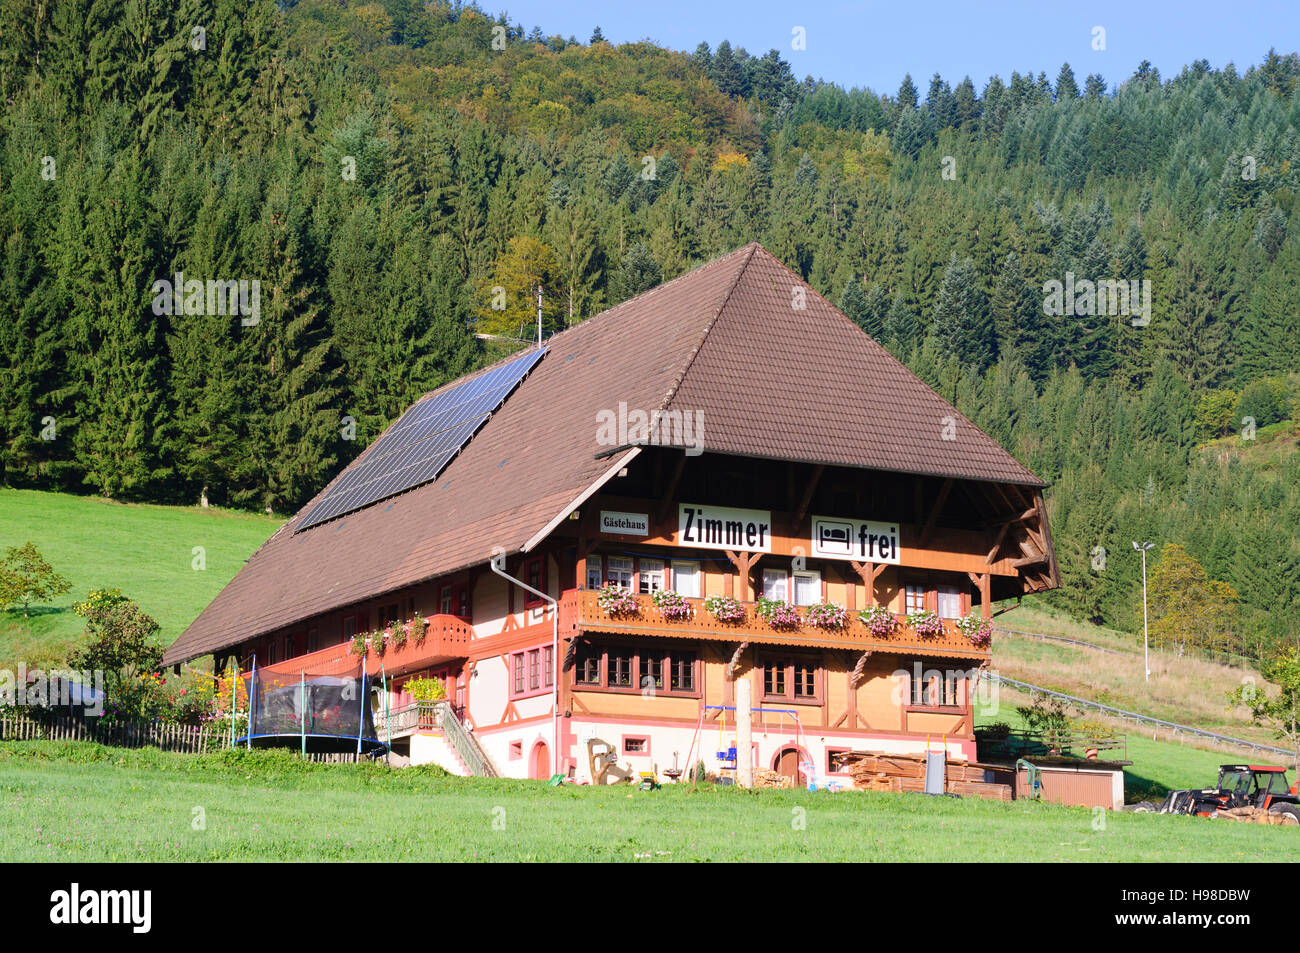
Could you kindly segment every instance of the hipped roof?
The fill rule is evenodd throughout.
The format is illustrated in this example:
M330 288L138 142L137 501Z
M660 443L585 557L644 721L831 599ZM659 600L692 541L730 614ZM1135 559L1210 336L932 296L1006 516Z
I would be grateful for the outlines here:
M616 469L621 458L597 443L597 414L619 408L694 411L700 415L704 451L1041 487L1042 482L756 242L752 243L551 337L546 355L435 481L297 534L293 530L317 500L312 500L266 542L163 656L169 665L232 646L322 613L487 561L496 547L517 553L557 521L578 498Z

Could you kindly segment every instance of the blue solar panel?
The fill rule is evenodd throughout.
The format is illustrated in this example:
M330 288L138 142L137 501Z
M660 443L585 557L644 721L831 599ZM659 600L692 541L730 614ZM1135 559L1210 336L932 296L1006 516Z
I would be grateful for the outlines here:
M545 353L545 349L532 351L446 391L421 400L400 417L374 444L364 460L349 466L328 493L308 513L297 528L298 532L433 480L439 474Z

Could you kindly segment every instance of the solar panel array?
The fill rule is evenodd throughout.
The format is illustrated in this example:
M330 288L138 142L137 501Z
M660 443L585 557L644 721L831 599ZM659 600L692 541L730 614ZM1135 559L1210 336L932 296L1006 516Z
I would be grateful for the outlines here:
M546 352L539 348L439 394L425 398L410 408L374 445L364 460L349 467L327 494L309 512L295 531L301 531L433 480Z

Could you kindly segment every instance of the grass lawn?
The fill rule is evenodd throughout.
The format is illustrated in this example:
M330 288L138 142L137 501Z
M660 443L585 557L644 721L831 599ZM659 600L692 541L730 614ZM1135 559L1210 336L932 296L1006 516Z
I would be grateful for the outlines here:
M119 587L162 625L161 640L169 645L230 580L245 561L278 527L283 519L229 510L117 503L99 498L36 491L0 489L0 550L33 540L49 563L72 584L72 589L52 606L33 607L31 618L24 619L21 609L0 613L0 667L14 668L20 660L32 668L59 663L83 630L82 621L70 608L93 588ZM204 570L194 569L194 547L203 547Z
M1009 803L907 794L850 793L674 787L648 792L625 788L547 787L541 782L449 778L437 770L302 764L288 754L229 752L202 757L107 748L87 743L0 743L0 861L430 860L714 861L1233 861L1291 860L1300 846L1300 829L1134 814L1112 814L1026 801Z

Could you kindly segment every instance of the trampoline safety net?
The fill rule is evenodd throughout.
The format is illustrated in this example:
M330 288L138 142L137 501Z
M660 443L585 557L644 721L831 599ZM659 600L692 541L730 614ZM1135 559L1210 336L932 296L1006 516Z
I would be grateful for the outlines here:
M319 653L305 659L258 667L242 675L247 688L250 707L249 722L243 735L235 742L262 746L306 744L308 750L314 752L336 752L357 751L359 741L362 753L370 753L385 748L377 737L370 693L372 684L378 684L379 676L365 672L363 660L352 656L343 645L335 657L320 658Z

